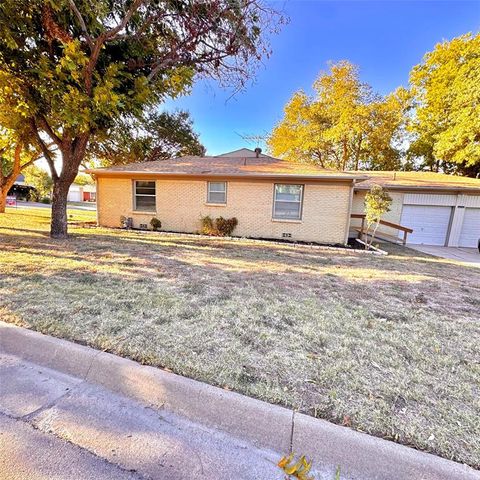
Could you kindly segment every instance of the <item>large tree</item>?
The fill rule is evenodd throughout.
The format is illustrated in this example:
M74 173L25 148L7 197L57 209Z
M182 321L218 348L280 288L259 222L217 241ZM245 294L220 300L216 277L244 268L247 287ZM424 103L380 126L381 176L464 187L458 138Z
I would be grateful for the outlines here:
M188 155L204 155L206 150L199 140L199 135L194 131L192 119L187 111L180 110L173 112L148 112L139 119L118 119L113 127L106 131L104 135L90 145L88 156L93 162L99 162L105 166L142 161L151 161Z
M16 80L19 90L13 110L20 112L49 165L54 184L51 231L53 237L64 238L67 234L66 202L69 187L77 175L79 166L84 161L90 142L100 138L119 119L137 118L168 96L176 96L186 91L198 75L212 77L240 89L252 74L257 62L268 53L264 32L276 28L279 17L259 0L97 0L1 0L0 10L0 90L8 89L9 78ZM57 169L54 158L48 147L49 141L55 144L61 156L61 168Z
M415 137L410 150L411 155L421 159L421 166L433 170L475 176L480 173L480 35L467 34L457 38L437 44L432 52L426 54L421 64L413 68L410 78L412 92L415 100L415 116L410 128Z
M399 155L395 144L396 136L403 124L404 112L408 107L408 93L401 88L385 98L375 94L370 86L359 81L358 68L345 60L331 65L329 72L322 72L314 84L314 95L310 96L302 91L296 92L285 108L284 117L275 127L268 140L269 147L273 154L292 161L301 161L315 163L323 167L342 169L393 169L399 167Z

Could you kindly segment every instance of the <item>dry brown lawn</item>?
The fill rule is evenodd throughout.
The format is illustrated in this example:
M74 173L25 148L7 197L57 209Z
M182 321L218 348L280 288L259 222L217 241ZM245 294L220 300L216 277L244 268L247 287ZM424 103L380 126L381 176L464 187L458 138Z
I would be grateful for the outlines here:
M0 318L7 321L106 350L197 379L234 390L360 430L480 467L480 270L391 245L389 257L365 255L346 250L342 252L240 240L207 239L184 236L71 226L72 239L58 242L47 237L49 209L17 209L0 216ZM72 221L90 219L90 212L71 211Z

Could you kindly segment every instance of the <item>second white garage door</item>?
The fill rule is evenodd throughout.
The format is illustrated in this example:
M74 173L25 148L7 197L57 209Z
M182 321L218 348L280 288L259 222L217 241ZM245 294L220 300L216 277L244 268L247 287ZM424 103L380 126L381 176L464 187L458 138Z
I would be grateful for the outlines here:
M408 235L407 242L413 244L438 245L441 246L445 245L452 210L451 207L441 206L413 205L404 205L401 218L401 225L414 229L413 233Z
M480 236L480 208L466 208L465 210L463 223L459 239L459 246L464 247L477 247Z

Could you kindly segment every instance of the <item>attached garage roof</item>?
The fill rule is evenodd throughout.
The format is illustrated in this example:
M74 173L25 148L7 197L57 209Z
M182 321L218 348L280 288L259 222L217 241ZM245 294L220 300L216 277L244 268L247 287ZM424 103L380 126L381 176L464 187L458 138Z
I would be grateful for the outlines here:
M363 171L361 172L370 178L357 184L355 188L358 190L369 189L374 185L380 185L387 189L412 190L437 190L460 191L464 190L469 191L480 192L480 179L429 172L417 172L373 171Z
M187 156L170 159L147 162L136 163L105 168L87 170L87 172L98 175L119 176L145 174L193 176L203 176L210 177L214 176L231 177L253 177L257 178L282 177L313 179L364 180L366 176L358 172L342 172L326 169L313 165L289 162L264 155L258 157L225 156L207 156L203 157L193 156Z

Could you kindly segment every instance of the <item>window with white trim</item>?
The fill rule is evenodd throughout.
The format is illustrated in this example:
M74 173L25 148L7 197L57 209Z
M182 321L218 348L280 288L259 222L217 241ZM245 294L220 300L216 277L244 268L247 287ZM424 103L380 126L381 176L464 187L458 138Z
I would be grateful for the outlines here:
M139 211L149 211L156 212L156 185L155 181L143 181L135 180L134 183L134 210Z
M208 182L207 187L207 203L216 204L226 204L226 198L227 182Z
M300 220L302 216L303 192L304 185L282 184L275 184L274 189L274 195L273 218L275 219Z

